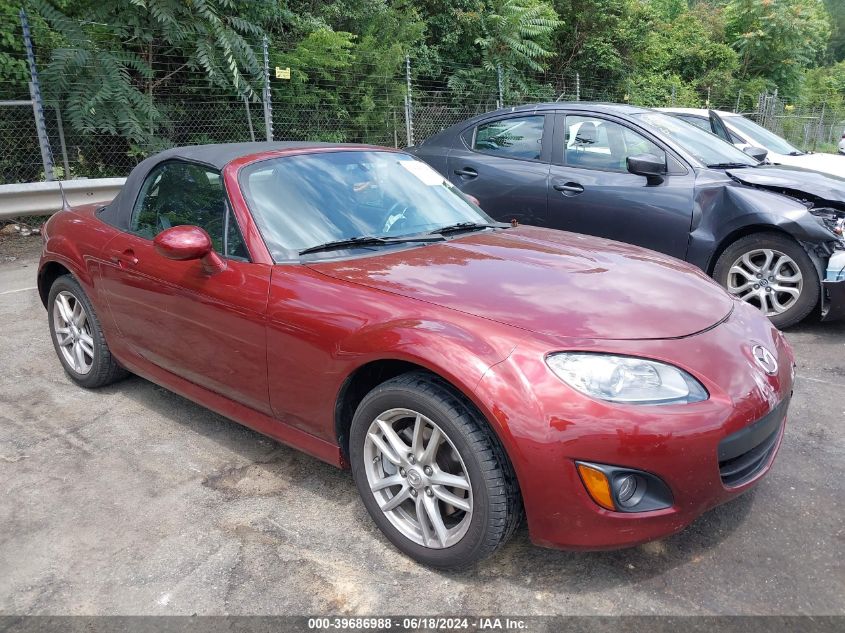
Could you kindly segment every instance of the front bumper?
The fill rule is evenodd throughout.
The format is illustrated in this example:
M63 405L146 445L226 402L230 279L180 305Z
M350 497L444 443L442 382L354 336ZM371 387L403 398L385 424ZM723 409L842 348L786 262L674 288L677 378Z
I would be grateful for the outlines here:
M570 343L591 351L641 356L675 364L699 379L711 395L708 400L691 404L655 406L617 405L593 400L568 388L544 366L546 352L567 350L556 340L557 349L532 342L520 345L507 361L491 369L478 386L478 396L493 404L487 416L493 419L517 473L532 540L539 545L568 549L613 549L635 545L680 531L708 509L738 496L759 482L772 466L783 435L787 406L793 383L793 353L782 336L756 309L737 302L733 315L718 327L683 339L659 341L579 341ZM590 497L577 471L576 460L645 471L660 478L672 490L673 506L649 512L619 512L603 509ZM757 342L767 347L779 361L776 374L770 376L754 364L750 349ZM749 462L736 480L724 480L719 468L742 465L736 458ZM756 432L747 431L778 408L777 422L760 424ZM746 438L729 444L733 448L720 456L720 445L731 437ZM765 455L746 455L766 439ZM524 384L524 393L506 393L515 384Z
M822 281L822 288L823 296L822 305L822 321L831 321L845 318L845 280L841 281Z

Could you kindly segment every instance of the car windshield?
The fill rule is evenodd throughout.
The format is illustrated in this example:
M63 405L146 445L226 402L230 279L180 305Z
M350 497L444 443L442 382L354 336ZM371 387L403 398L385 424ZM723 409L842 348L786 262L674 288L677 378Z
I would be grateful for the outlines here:
M240 172L239 181L247 203L275 261L296 258L301 252L332 243L358 239L358 243L345 247L374 249L395 246L402 238L434 232L441 228L490 224L494 221L427 164L406 154L379 150L340 150L274 158L249 165ZM332 255L331 248L316 252Z
M790 155L799 155L803 153L785 140L754 122L742 116L730 116L722 119L729 125L737 129L747 137L753 144L779 154Z
M660 112L644 112L633 115L645 123L672 140L706 166L755 166L759 163L747 154L713 134L680 119Z

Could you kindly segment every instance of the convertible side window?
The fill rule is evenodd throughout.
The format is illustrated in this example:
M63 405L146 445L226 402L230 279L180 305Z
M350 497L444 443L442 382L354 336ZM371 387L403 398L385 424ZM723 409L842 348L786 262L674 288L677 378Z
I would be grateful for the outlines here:
M655 155L665 160L665 152L652 142L626 126L600 118L583 116L566 116L565 153L565 164L576 167L610 171L627 172L627 157L646 153Z
M540 115L521 117L514 117L481 124L476 129L472 149L487 153L521 159L539 160L541 155L544 124L545 117Z
M150 172L142 186L134 208L130 228L131 232L151 240L160 232L176 225L192 225L204 228L211 238L215 251L227 257L248 260L248 253L237 223L226 201L221 174L214 170L196 164L174 161L159 165Z

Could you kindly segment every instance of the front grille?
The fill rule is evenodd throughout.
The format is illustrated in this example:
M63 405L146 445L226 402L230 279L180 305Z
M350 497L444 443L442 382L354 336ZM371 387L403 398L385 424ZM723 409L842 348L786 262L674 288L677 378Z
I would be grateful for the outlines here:
M749 426L727 437L720 442L718 451L719 469L723 484L728 487L737 487L753 479L767 464L775 448L790 400L786 398L761 419Z

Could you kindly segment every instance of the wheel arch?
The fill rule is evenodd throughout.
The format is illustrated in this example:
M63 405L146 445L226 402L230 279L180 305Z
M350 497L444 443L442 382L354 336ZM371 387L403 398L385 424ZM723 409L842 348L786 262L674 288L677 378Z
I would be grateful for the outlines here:
M379 385L397 376L411 372L418 372L427 374L441 383L463 401L466 406L471 408L484 423L500 446L502 453L512 469L514 468L507 446L499 431L472 396L472 391L432 368L410 360L394 358L383 358L369 361L355 368L343 381L336 397L334 409L335 436L345 462L349 463L349 437L353 416L359 404L367 394Z
M755 223L742 226L732 231L720 239L710 258L706 270L707 274L712 277L718 260L727 248L736 241L750 235L766 233L775 234L788 238L803 247L800 241L795 238L792 234L776 225L768 224L759 224Z
M62 264L56 261L48 261L41 266L38 273L37 282L38 292L42 303L45 308L47 307L50 290L54 282L60 277L64 275L73 275L72 271Z

